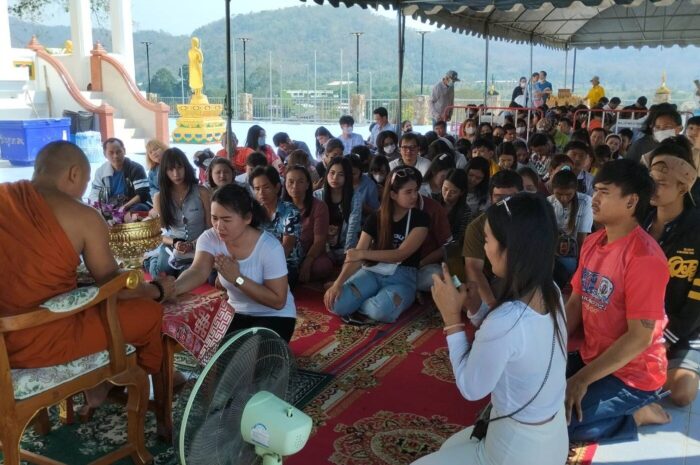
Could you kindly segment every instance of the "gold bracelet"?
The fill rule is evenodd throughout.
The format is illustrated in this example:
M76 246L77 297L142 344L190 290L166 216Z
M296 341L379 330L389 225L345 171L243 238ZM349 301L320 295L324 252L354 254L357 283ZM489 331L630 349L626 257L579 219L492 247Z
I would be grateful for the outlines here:
M443 328L443 333L446 334L449 330L457 328L464 328L466 324L462 323L457 323L459 324L455 324L447 326Z

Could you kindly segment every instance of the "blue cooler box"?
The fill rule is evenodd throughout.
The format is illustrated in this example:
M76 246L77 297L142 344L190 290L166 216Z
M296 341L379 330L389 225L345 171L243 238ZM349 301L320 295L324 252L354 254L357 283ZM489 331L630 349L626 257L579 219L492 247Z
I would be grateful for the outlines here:
M3 159L10 161L12 165L21 166L28 166L33 165L37 154L41 148L50 142L58 140L69 140L71 122L69 118L56 118L54 119L8 120L0 120L0 154Z

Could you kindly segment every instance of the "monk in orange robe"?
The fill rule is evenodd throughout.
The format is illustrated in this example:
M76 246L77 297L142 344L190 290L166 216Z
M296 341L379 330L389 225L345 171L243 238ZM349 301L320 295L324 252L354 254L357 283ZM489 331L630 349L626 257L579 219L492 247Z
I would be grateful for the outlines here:
M70 142L52 142L38 153L32 181L0 184L0 278L2 282L0 294L0 315L7 315L28 311L52 297L77 287L77 269L82 255L87 268L98 283L106 282L118 273L118 266L108 246L108 228L98 211L80 202L90 179L90 166L83 152ZM15 368L33 368L62 364L107 349L107 332L95 307L71 317L33 328L6 334L6 342L11 366ZM119 296L118 314L125 341L136 346L138 364L149 373L159 373L161 362L161 330L162 306L152 299L164 298L158 286L144 283L135 289L122 291ZM161 280L165 295L171 293L173 287L170 280Z

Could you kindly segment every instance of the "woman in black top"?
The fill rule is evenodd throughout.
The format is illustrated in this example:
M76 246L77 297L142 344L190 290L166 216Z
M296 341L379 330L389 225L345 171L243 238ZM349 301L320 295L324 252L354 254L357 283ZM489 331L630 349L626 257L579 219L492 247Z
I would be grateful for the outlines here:
M384 189L380 210L370 215L364 225L356 248L348 250L345 262L339 276L324 296L324 303L330 311L344 317L349 317L356 312L373 320L389 323L394 321L413 303L416 293L416 281L420 258L420 247L427 235L430 221L428 215L416 207L417 202L420 176L413 167L399 167L391 172Z

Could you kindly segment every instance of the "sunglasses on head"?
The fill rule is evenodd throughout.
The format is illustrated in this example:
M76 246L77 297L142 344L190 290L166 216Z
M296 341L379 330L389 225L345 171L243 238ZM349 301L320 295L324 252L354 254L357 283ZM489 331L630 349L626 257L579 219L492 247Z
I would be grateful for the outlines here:
M509 196L494 204L497 206L502 206L505 208L506 212L510 218L512 218L512 214L510 209L508 205L508 201L512 198Z
M416 179L415 171L411 168L401 168L394 171L394 172L391 179L391 184L393 184L397 178L412 177L410 178Z

